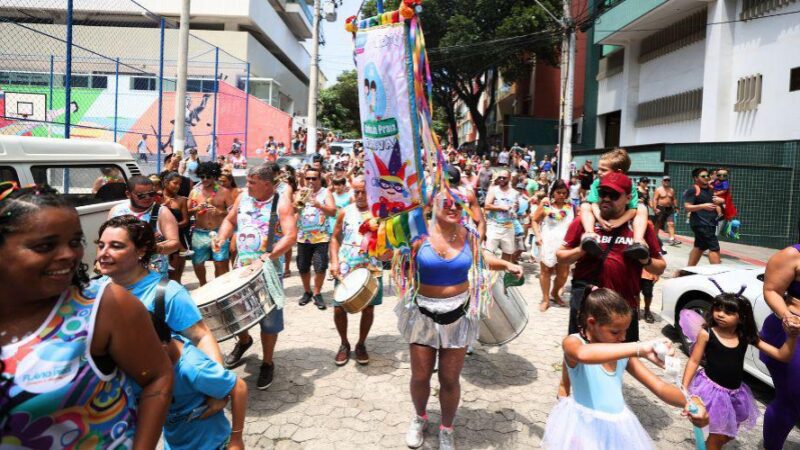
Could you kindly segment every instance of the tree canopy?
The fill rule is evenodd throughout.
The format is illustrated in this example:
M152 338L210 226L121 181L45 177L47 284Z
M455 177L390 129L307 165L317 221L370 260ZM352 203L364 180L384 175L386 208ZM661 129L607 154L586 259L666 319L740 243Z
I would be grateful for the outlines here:
M318 98L318 114L321 123L324 127L339 131L349 138L355 138L360 136L360 126L359 101L357 87L357 74L355 69L341 73L337 78L337 82L333 85L320 91Z

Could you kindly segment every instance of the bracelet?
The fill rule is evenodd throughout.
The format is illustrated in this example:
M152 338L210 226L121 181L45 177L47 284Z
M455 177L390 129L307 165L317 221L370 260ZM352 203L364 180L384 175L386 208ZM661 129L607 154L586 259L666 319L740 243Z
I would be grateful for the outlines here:
M240 430L233 430L232 429L231 434L239 433L243 432L243 429L238 429Z
M637 341L637 352L636 357L639 358L640 356L640 346L641 342L639 341Z

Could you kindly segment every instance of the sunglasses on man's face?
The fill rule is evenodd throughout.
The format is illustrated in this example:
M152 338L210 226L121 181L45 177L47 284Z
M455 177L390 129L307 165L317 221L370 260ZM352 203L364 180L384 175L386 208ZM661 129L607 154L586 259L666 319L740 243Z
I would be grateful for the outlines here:
M353 190L353 194L354 196L361 195L366 195L366 191L364 190Z
M142 200L149 198L155 198L158 194L157 192L153 191L150 192L134 194L137 199Z
M709 178L709 175L707 174L701 174L697 176L700 178L706 179Z
M716 178L725 179L729 176L728 175L727 173L718 173Z
M504 181L508 180L508 177L499 177L498 176L497 181Z
M201 176L197 176L202 180L211 179L215 179L215 177L210 175L199 175Z
M612 190L606 190L604 189L599 191L599 198L604 198L608 197L610 200L615 201L619 199L621 195L620 193Z
M317 177L305 177L305 180L308 181L315 181L319 178Z

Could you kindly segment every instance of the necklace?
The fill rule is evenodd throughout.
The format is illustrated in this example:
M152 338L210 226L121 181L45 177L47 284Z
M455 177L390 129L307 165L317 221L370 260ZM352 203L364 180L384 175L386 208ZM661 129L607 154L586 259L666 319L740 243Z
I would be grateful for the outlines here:
M437 228L439 229L440 233L444 239L448 243L454 243L458 235L457 228L454 229L450 237L445 237L442 228L437 223ZM431 244L431 246L436 252L440 257L445 258L451 247L446 247L442 252Z

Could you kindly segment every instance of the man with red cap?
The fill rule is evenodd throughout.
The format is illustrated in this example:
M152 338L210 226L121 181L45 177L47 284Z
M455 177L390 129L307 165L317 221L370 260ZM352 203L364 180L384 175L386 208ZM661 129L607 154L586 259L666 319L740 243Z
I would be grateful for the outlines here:
M626 334L626 342L634 342L639 340L638 320L640 281L643 268L654 275L660 275L666 269L666 263L661 256L661 248L653 227L649 224L644 236L650 255L645 259L634 261L624 256L624 249L633 242L633 226L632 221L611 230L605 230L598 224L594 225L603 251L600 257L593 257L581 249L581 237L584 231L579 218L576 218L568 229L562 247L557 253L558 263L563 264L575 264L573 271L572 289L570 305L569 334L577 333L577 312L584 297L584 289L588 285L612 289L621 295L630 305L634 315ZM603 177L599 185L599 205L602 218L609 222L623 216L631 196L632 182L626 175L618 172L611 172Z

